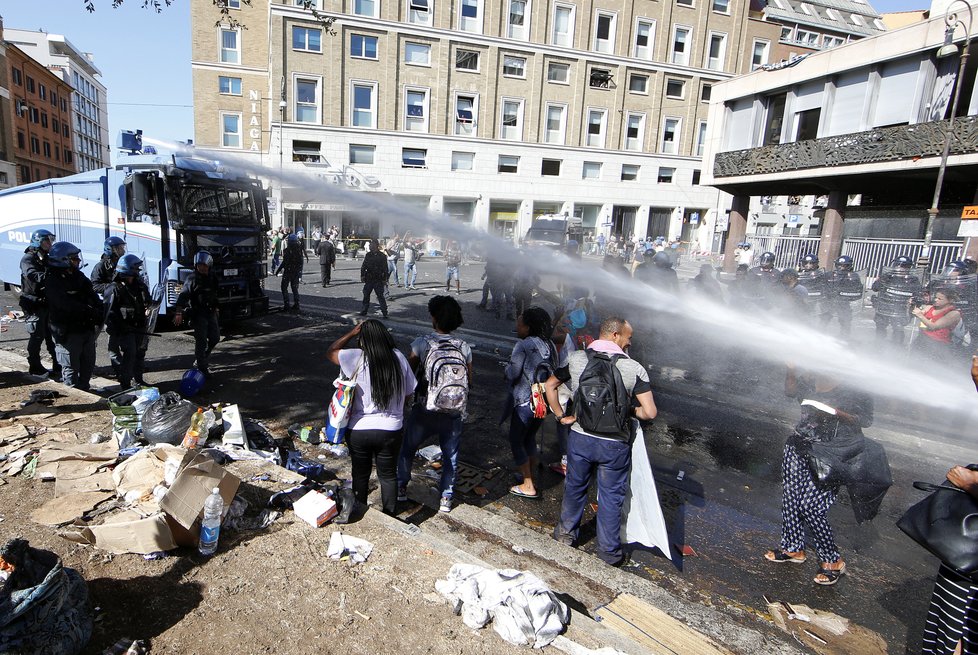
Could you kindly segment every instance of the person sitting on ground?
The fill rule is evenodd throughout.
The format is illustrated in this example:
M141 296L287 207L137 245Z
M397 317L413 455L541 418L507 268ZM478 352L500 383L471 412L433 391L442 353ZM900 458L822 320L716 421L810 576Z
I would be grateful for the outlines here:
M379 320L369 319L360 323L333 343L327 351L328 361L340 366L343 375L355 379L356 385L349 417L347 443L350 453L352 469L352 486L358 505L366 507L371 471L375 462L381 490L381 507L385 514L394 515L397 498L397 459L403 436L403 408L407 398L414 392L417 381L406 358L396 348L395 342L386 327ZM359 348L347 348L347 343L357 336Z

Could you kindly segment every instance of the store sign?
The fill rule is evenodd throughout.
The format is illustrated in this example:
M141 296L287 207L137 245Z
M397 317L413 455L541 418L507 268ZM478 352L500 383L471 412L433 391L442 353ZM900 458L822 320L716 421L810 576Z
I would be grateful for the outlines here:
M248 149L253 152L261 152L261 135L260 112L260 91L254 90L249 91L250 113L248 136L251 142Z

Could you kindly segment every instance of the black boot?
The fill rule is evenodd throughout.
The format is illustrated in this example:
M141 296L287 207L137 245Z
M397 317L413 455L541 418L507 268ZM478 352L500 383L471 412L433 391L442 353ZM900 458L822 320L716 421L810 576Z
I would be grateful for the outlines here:
M338 502L339 508L339 513L333 522L337 524L345 524L349 523L352 514L356 506L356 501L354 493L352 489L345 488L341 488L334 496Z

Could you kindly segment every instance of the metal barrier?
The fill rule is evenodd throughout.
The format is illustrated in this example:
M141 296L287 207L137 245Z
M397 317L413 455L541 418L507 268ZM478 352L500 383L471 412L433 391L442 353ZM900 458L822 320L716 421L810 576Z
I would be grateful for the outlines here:
M856 270L865 272L868 286L878 276L882 267L889 265L897 256L906 255L916 262L920 254L923 244L921 240L877 239L861 238L848 238L843 241L842 254L853 258ZM964 244L960 242L932 242L930 256L930 275L938 273L951 262L962 257Z
M789 268L796 268L805 254L818 252L820 237L766 235L762 236L748 235L745 240L750 243L755 265L758 257L764 252L771 252L775 254L775 267L780 269Z

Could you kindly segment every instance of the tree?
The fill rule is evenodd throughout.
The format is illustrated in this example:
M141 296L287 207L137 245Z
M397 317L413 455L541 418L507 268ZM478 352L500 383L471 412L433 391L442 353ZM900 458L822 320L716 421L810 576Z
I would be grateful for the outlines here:
M222 24L247 29L245 25L236 19L228 6L227 0L212 0L213 4L220 8L221 18L216 24ZM303 8L311 11L314 18L322 24L330 35L335 35L332 26L336 17L329 17L322 14L314 7L315 0L303 0ZM133 0L137 2L142 1L142 9L150 9L160 14L165 7L170 7L175 0ZM95 0L83 0L85 9L91 13L96 11ZM112 8L117 8L124 4L124 0L111 0ZM240 4L250 7L253 0L240 0Z

